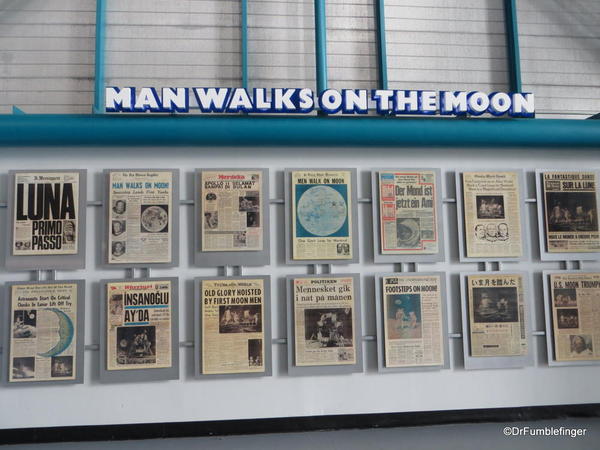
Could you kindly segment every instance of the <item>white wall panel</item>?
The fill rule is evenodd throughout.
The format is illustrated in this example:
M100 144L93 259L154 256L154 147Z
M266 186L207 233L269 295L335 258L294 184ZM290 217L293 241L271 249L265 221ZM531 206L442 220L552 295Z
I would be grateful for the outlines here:
M90 113L93 100L95 0L0 0L0 113L10 113L14 104L29 113L58 113L63 112Z
M502 0L386 0L385 7L389 87L399 89L416 89L425 84L431 90L469 90L473 87L490 92L508 89L504 13Z
M523 90L536 93L537 117L574 117L585 118L600 112L600 25L600 2L596 0L581 0L568 2L559 0L518 0L518 9Z
M316 89L315 75L314 10L313 0L280 1L276 0L248 0L248 40L249 87L305 87Z

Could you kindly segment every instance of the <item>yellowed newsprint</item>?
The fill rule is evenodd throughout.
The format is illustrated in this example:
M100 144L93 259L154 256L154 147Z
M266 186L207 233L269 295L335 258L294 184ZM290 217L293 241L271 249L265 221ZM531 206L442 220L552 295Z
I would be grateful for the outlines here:
M77 284L64 282L59 284L32 284L12 285L11 290L11 312L12 328L10 337L9 374L9 382L23 382L72 380L76 379L77 355L76 343L77 329Z
M292 228L293 260L341 260L353 258L352 233L352 218L351 171L292 171Z
M220 280L203 280L201 285L202 355L202 374L229 374L265 371L264 354L264 314L265 288L263 279L224 279Z
M114 282L106 284L107 294L107 327L106 331L107 345L107 370L124 370L137 369L164 368L172 366L171 341L172 303L172 285L170 280L160 280Z
M78 253L79 199L79 172L31 172L31 173L15 173L12 255L69 255Z
M547 252L552 253L581 252L600 252L600 235L598 226L597 181L595 172L546 172L542 174L545 217Z
M200 197L202 206L200 214L202 251L259 251L263 249L263 234L264 218L262 214L265 206L262 189L262 171L232 171L201 171L201 188Z
M600 360L600 273L557 273L550 276L555 360L560 361L589 360Z
M295 366L341 365L356 364L355 312L354 307L354 277L324 277L322 278L294 278L293 283L294 327L295 339Z
M110 173L109 181L108 236L108 262L112 264L135 263L167 263L172 261L172 229L171 216L172 212L173 178L171 171L115 171Z
M412 171L379 171L380 242L381 253L385 255L418 254L434 254L438 252L439 239L437 229L438 212L437 207L437 191L435 171Z
M464 232L466 240L466 256L491 258L496 257L522 257L521 222L521 210L519 190L519 172L463 172L463 178L464 220L465 228Z
M385 367L435 366L444 364L442 313L442 304L441 281L439 275L399 275L383 277L382 282L385 347Z
M517 274L508 275L497 274L471 275L467 276L471 356L475 357L496 356L519 356L527 354L527 342L525 320L523 284L522 276Z

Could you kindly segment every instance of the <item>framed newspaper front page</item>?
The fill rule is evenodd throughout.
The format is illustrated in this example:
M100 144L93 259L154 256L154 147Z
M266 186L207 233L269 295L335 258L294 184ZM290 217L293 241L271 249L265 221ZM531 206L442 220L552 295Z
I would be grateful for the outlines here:
M459 238L459 258L461 262L478 261L525 261L529 253L528 240L523 238L528 222L528 212L525 208L524 191L526 187L523 170L504 170L500 171L466 172L457 172L456 181L456 195Z
M169 267L176 266L179 261L179 169L108 169L103 172L105 177L104 208L104 223L103 256L102 265L106 267L143 267L156 266Z
M355 263L359 261L357 198L357 176L356 169L315 169L285 169L285 199L286 264L344 264Z
M398 273L378 274L375 279L376 285L377 344L378 352L378 368L380 372L397 372L448 369L450 367L449 358L446 291L446 274L442 272L415 272L411 273Z
M374 225L373 234L374 261L378 263L411 262L435 262L444 261L445 255L443 232L441 169L410 169L380 169L372 171L372 198Z
M270 276L249 276L195 278L194 318L195 326L195 374L197 378L243 377L253 377L272 376L271 357L272 350L270 312Z
M101 280L100 313L100 381L108 383L115 382L136 382L179 379L179 304L178 300L179 280L175 277L146 278Z
M287 291L288 329L288 374L293 375L313 375L363 372L360 288L360 274L320 274L307 276L290 275L286 277Z
M543 271L545 309L547 353L549 366L600 365L600 273L584 271L563 271Z
M83 383L84 373L85 282L81 280L49 280L47 281L9 282L5 285L5 304L4 325L1 330L4 335L3 353L4 359L3 381L9 386L56 383L58 384Z
M529 273L523 272L484 271L460 273L462 316L462 331L465 369L487 369L525 367L533 364L533 356L529 290Z
M253 168L243 169L221 168L195 170L195 265L202 267L208 267L232 265L239 266L261 266L270 264L270 243L269 170Z
M86 181L86 170L73 169L69 170L57 169L55 170L10 170L8 178L8 214L6 256L6 268L10 270L23 270L62 269L71 270L85 268L86 241L85 236L87 186Z
M555 260L563 261L568 260L597 260L600 253L600 237L598 209L598 176L600 172L595 170L577 171L536 170L536 182L540 247L540 257L542 261Z

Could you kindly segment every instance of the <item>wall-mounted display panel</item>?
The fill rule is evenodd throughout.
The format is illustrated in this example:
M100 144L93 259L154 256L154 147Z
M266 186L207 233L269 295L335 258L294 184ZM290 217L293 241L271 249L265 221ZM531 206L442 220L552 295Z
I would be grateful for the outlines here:
M8 178L8 215L10 219L7 226L6 267L10 270L65 269L80 269L85 267L86 242L85 237L87 181L86 170L10 170Z

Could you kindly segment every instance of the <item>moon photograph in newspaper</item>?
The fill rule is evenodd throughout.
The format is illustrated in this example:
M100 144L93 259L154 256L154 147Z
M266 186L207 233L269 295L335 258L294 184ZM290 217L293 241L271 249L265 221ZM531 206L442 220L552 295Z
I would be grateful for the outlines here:
M13 357L13 362L12 379L30 379L35 377L35 357Z
M13 338L35 338L36 336L37 310L14 310L13 331Z
M485 288L473 288L474 321L477 323L497 323L518 322L518 308L517 287L487 287Z
M352 310L349 308L329 308L325 309L307 309L304 311L305 317L305 339L307 348L338 347L350 347L353 345L352 338Z
M263 347L262 343L262 339L248 339L248 359L249 367L263 367L263 358L262 351Z
M561 329L572 328L579 329L579 320L578 309L573 308L573 309L568 308L564 309L557 309L557 327Z
M219 333L252 333L261 332L262 328L261 315L261 305L243 305L245 306L236 305L230 306L226 305L221 305L219 308Z
M301 237L314 236L322 237L327 236L345 236L348 234L347 225L347 217L348 211L345 198L347 185L299 185L297 188L297 216L299 224L297 236Z
M595 192L546 192L547 220L548 231L553 232L576 231L598 231L598 216Z
M141 214L140 218L141 224L141 233L164 233L168 232L168 205L141 205Z
M388 339L422 339L421 302L421 294L401 294L397 295L387 295L387 304L387 321Z
M117 354L117 364L152 364L156 363L156 335L154 326L126 326L117 328L116 338Z
M51 377L55 378L68 377L73 377L73 356L56 356L51 358Z
M556 288L553 290L554 302L554 307L577 307L577 300L576 289L568 288L564 289Z
M505 219L504 206L504 197L501 195L476 195L477 219Z

